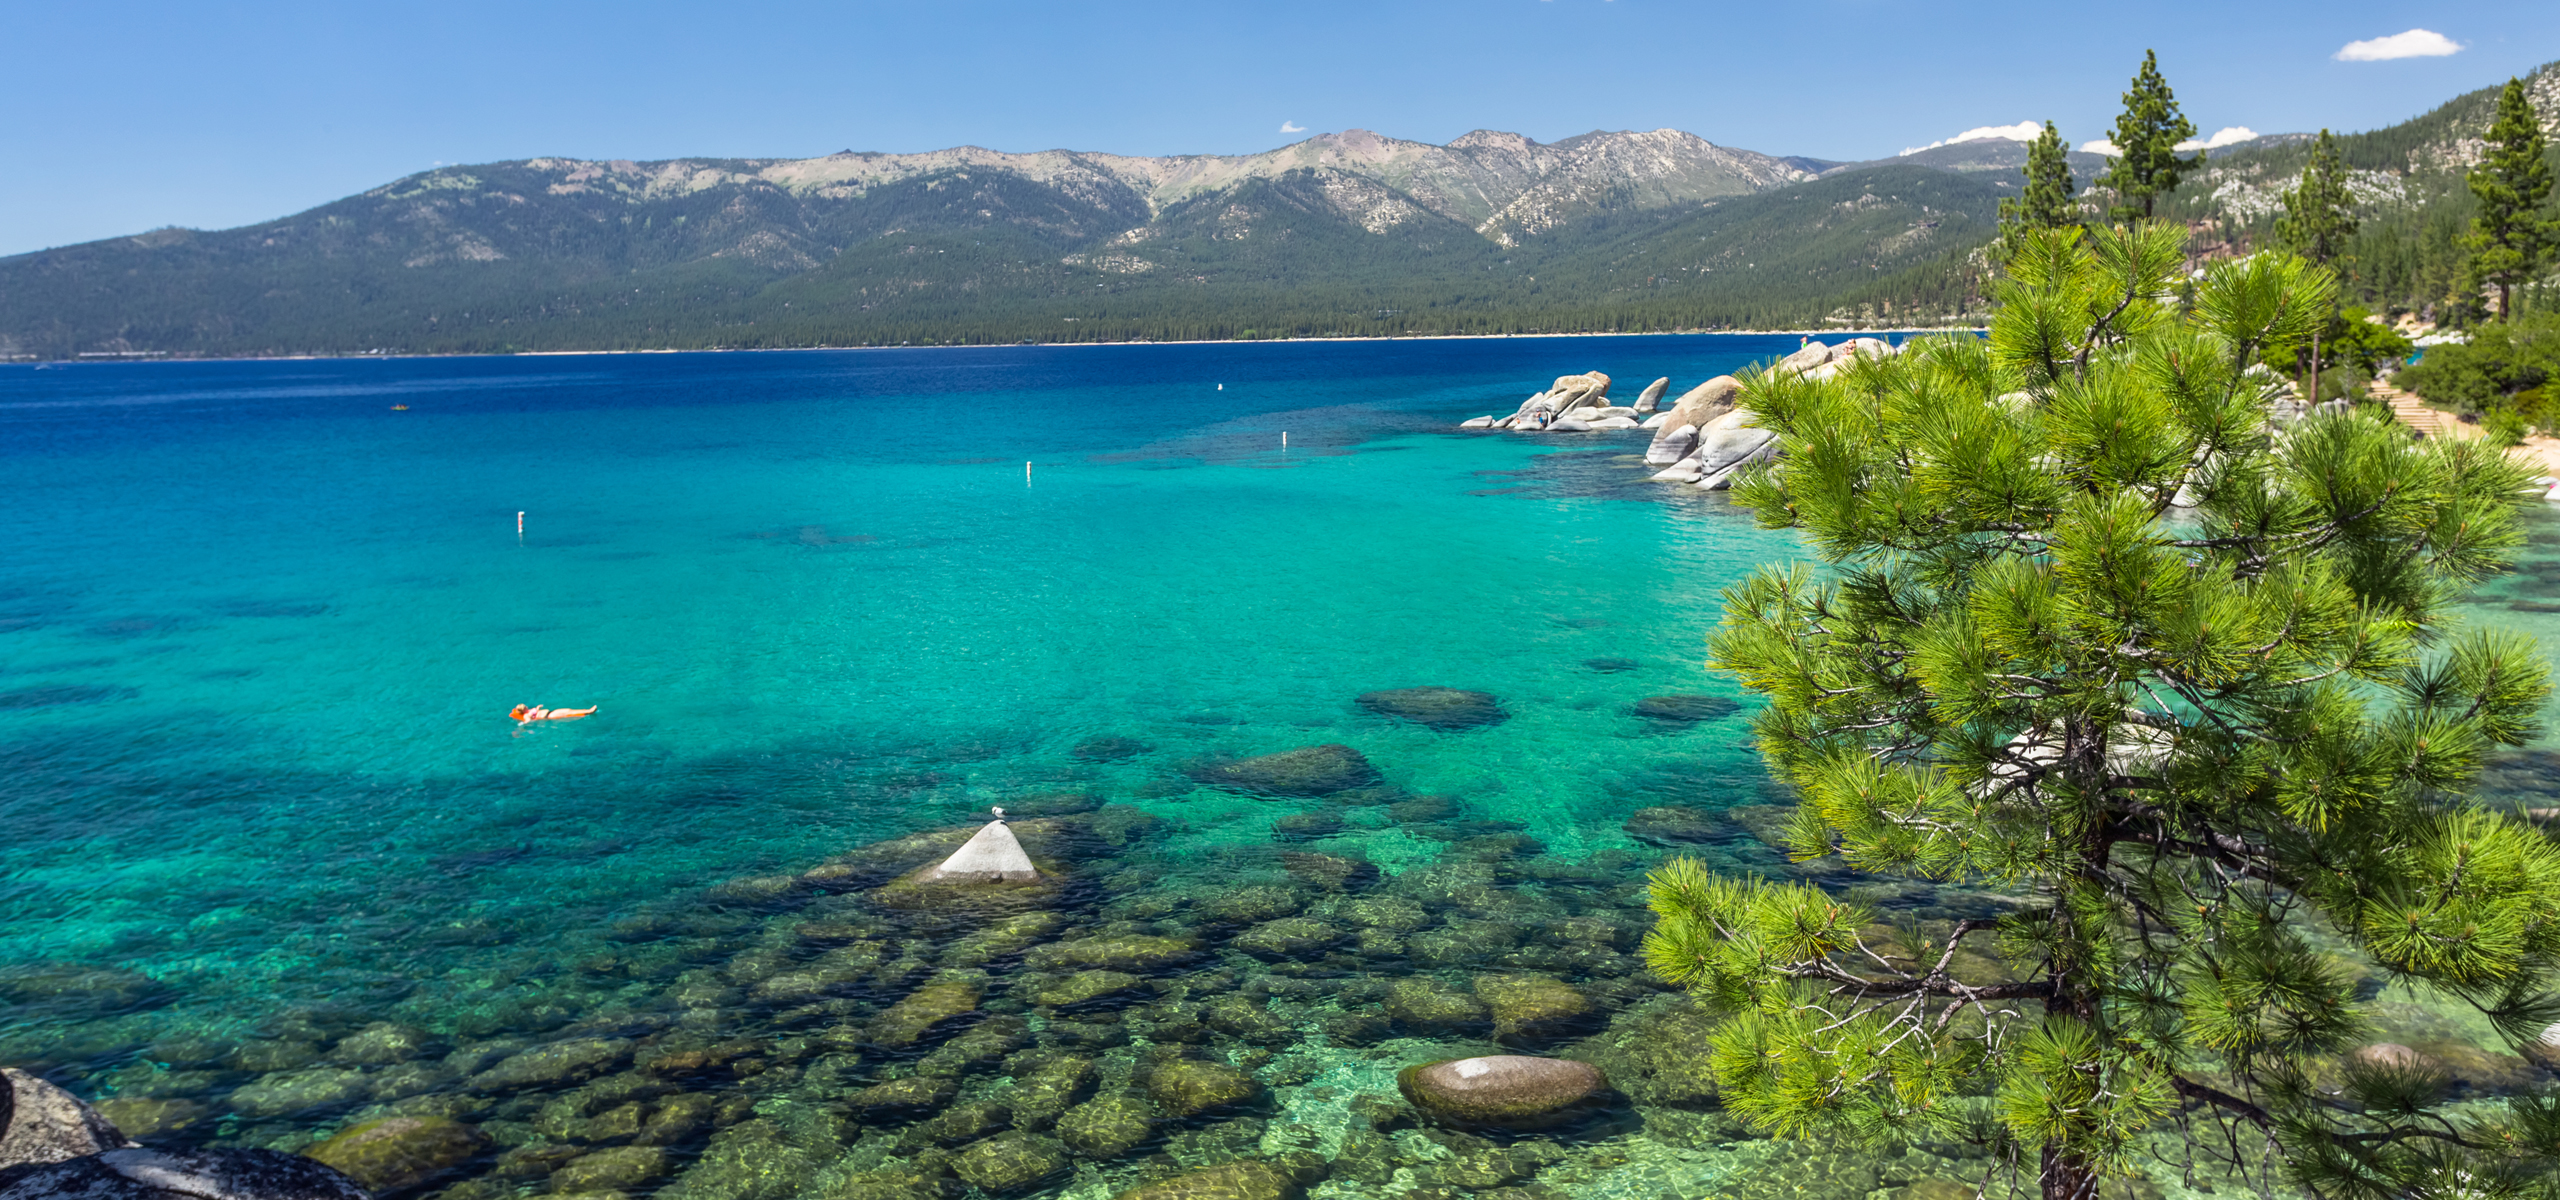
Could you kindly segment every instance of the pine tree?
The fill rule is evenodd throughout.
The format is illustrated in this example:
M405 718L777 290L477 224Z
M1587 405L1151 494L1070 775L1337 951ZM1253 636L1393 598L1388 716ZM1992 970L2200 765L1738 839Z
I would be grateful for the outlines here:
M2272 428L2259 348L2302 340L2335 300L2331 273L2282 252L2212 265L2186 314L2163 303L2182 264L2183 229L2150 224L2025 236L1987 340L1931 339L1823 381L1766 372L1748 380L1742 403L1784 448L1732 493L1767 526L1797 529L1829 568L1772 567L1729 590L1711 660L1770 701L1755 720L1763 757L1797 796L1792 856L2005 890L2024 899L2006 916L1892 927L1854 897L1675 861L1654 875L1648 963L1725 1013L1710 1058L1726 1111L1765 1130L1889 1139L1981 1137L2052 1200L2091 1200L2104 1177L2129 1172L2146 1130L2175 1117L2195 1124L2190 1152L2281 1164L2294 1183L2339 1200L2521 1194L2560 1146L2560 1099L2439 1108L2441 1077L2390 1052L2338 1061L2364 1028L2348 961L2314 949L2313 928L2353 946L2381 977L2468 1000L2519 1042L2560 1017L2560 843L2462 797L2488 752L2524 742L2548 688L2539 648L2512 630L2453 631L2448 607L2517 547L2524 469L2471 439L2413 441L2384 418L2331 410Z
M2358 227L2346 173L2336 141L2327 129L2322 129L2298 186L2282 195L2285 212L2277 221L2277 237L2285 246L2314 264L2327 265L2337 260Z
M2079 211L2072 199L2074 184L2064 145L2053 122L2047 121L2039 138L2028 146L2028 159L2023 169L2027 182L2020 197L2000 201L1999 214L2004 249L2014 250L2024 230L2070 228L2079 225Z
M2560 225L2541 211L2553 190L2541 128L2521 81L2511 78L2501 93L2483 159L2469 172L2468 183L2480 209L2463 244L2471 256L2469 272L2476 288L2491 285L2498 290L2500 319L2512 316L2512 292L2516 286L2533 282L2552 258L2555 240L2560 240Z
M2175 189L2184 172L2200 168L2205 160L2202 152L2189 159L2178 156L2176 145L2193 138L2197 129L2181 112L2170 87L2157 69L2155 52L2146 50L2145 62L2124 97L2125 108L2108 137L2118 152L2100 184L2115 190L2119 202L2110 212L2117 220L2150 219L2156 195Z

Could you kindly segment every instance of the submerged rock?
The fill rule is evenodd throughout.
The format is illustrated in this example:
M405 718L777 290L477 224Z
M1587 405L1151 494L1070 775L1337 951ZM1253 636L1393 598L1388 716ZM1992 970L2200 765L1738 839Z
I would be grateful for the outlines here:
M1418 1032L1439 1033L1481 1028L1490 1018L1485 1005L1473 997L1449 988L1433 979L1417 976L1398 980L1391 989L1384 1004L1384 1012L1397 1024Z
M1252 1101L1262 1094L1261 1085L1235 1068L1222 1064L1187 1059L1170 1062L1156 1068L1147 1078L1147 1093L1164 1113L1179 1119L1231 1108Z
M1375 864L1362 860L1311 852L1283 852L1280 856L1284 867L1292 876L1317 887L1330 891L1352 890L1375 882L1381 877Z
M1600 1070L1588 1064L1570 1060L1511 1055L1500 1055L1438 1061L1409 1067L1398 1074L1399 1091L1419 1110L1450 1125L1534 1130L1564 1122L1604 1095L1608 1085Z
M992 1193L1008 1194L1027 1190L1066 1170L1070 1163L1063 1145L1053 1139L1015 1130L973 1144L952 1159L952 1171L968 1183Z
M1032 992L1030 998L1033 1003L1044 1006L1065 1008L1091 1004L1104 999L1118 997L1142 988L1145 982L1135 975L1107 970L1084 970Z
M1363 755L1347 745L1326 744L1223 763L1197 764L1186 772L1199 783L1234 791L1282 796L1311 797L1377 784L1382 777Z
M1292 1200L1304 1194L1296 1178L1289 1172L1269 1162L1246 1160L1221 1164L1121 1192L1113 1200Z
M1435 686L1370 691L1357 696L1357 703L1368 711L1413 722L1442 732L1455 731L1500 724L1510 716L1491 693Z
M259 1149L161 1150L126 1148L47 1164L24 1164L0 1170L0 1195L10 1200L374 1200L359 1184L333 1168L307 1157Z
M1054 970L1064 968L1097 968L1134 972L1155 972L1186 964L1202 956L1200 945L1187 939L1143 934L1099 936L1032 947L1024 956L1025 964L1036 970Z
M966 978L946 977L931 981L893 1005L872 1024L871 1039L879 1045L899 1049L914 1046L946 1023L977 1012L980 996L976 981Z
M1655 806L1637 810L1623 824L1624 832L1639 841L1662 846L1732 841L1750 837L1750 832L1739 823L1722 814L1685 806Z
M1132 738L1116 736L1100 736L1086 739L1076 744L1070 752L1076 760L1091 763L1118 762L1151 752L1154 748L1151 744Z
M672 1171L672 1158L664 1147L633 1145L594 1150L568 1162L549 1177L550 1190L555 1194L613 1192L637 1188L666 1177Z
M1484 1002L1492 1017L1497 1038L1532 1038L1557 1036L1589 1021L1595 1011L1588 997L1571 985L1550 976L1531 974L1480 975L1474 982L1475 995Z
M468 1085L475 1090L489 1092L559 1086L584 1080L604 1073L630 1055L633 1044L627 1040L586 1037L565 1040L510 1056L471 1078Z
M132 1145L113 1123L71 1093L47 1081L15 1069L0 1069L0 1085L7 1093L0 1096L0 1168L64 1161Z
M377 1194L408 1192L428 1183L479 1154L489 1141L475 1127L445 1118L401 1116L367 1121L352 1125L303 1152L308 1157L333 1167Z
M233 1091L227 1102L233 1111L253 1119L264 1119L308 1110L346 1107L373 1097L373 1080L361 1069L313 1068L265 1075Z
M1721 719L1739 711L1741 706L1737 701L1723 697L1704 695L1683 694L1647 697L1632 706L1633 715L1650 720L1675 723L1691 723Z
M390 1065L440 1055L445 1048L434 1036L421 1029L394 1022L385 1021L370 1024L338 1042L328 1056L338 1062L361 1066Z
M1007 1096L1014 1109L1016 1127L1038 1131L1055 1123L1081 1096L1093 1077L1094 1067L1091 1059L1074 1054L1056 1054L1041 1059L1028 1069L1014 1067L1015 1087Z
M1322 952L1341 942L1345 936L1342 931L1321 921L1299 917L1280 919L1259 924L1238 935L1229 943L1233 948L1266 960L1301 957Z
M893 1121L915 1117L941 1108L957 1094L958 1083L946 1077L914 1076L880 1083L854 1093L847 1101L847 1107L856 1117L867 1122Z
M1124 1093L1097 1098L1073 1107L1057 1121L1056 1134L1079 1154L1098 1159L1112 1159L1124 1156L1152 1138L1157 1114L1145 1098Z
M1598 673L1618 673L1640 669L1642 664L1636 660L1617 657L1600 657L1583 660L1582 665L1585 669Z

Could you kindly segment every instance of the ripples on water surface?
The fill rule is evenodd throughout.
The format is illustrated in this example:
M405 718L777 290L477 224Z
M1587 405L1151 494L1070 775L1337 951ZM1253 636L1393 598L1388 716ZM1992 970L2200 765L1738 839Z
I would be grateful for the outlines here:
M1640 970L1642 872L1664 852L1625 831L1643 807L1741 808L1743 820L1651 831L1737 868L1784 871L1749 831L1768 795L1740 714L1692 722L1638 716L1647 696L1740 693L1699 665L1722 585L1794 549L1715 498L1644 482L1640 436L1455 436L1449 425L1596 366L1628 397L1657 374L1683 389L1793 339L1655 338L0 368L0 1001L0 1056L98 1098L145 1141L300 1147L384 1114L458 1119L477 1133L414 1151L409 1190L469 1200L544 1190L770 1200L1008 1192L1098 1197L1235 1160L1273 1165L1231 1184L1349 1196L1401 1191L1633 1196L1804 1186L1852 1197L1962 1169L1744 1140L1695 1082L1696 1014ZM1629 1101L1589 1126L1513 1141L1409 1127L1395 1106L1396 1068L1498 1044L1600 1061ZM951 843L894 840L962 826L999 803L1074 881L1060 895L1001 914L924 912L884 904L877 888ZM1363 752L1382 782L1323 798L1251 799L1196 786L1186 766L1334 742ZM1492 692L1508 720L1449 733L1364 711L1357 694L1421 684ZM2528 627L2553 625L2548 559L2494 588L2487 609ZM503 715L515 702L603 706L589 721L519 731ZM1951 917L1983 898L1911 887L1884 898L1921 919ZM2539 790L2539 760L2522 761L2503 786Z

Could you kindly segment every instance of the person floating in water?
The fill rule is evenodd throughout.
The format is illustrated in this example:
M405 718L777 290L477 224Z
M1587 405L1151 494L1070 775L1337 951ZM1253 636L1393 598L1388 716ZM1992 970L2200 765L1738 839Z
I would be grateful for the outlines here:
M597 711L597 706L580 709L555 709L519 704L512 709L509 715L521 724L544 720L572 720L585 717Z

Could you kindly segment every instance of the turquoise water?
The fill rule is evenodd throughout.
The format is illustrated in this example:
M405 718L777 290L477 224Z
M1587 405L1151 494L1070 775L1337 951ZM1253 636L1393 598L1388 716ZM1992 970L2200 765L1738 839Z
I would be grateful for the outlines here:
M464 1117L493 1140L432 1183L458 1200L569 1187L502 1156L559 1142L575 1153L616 1139L544 1126L536 1111L575 1082L516 1096L469 1082L494 1057L585 1032L667 1049L745 1037L777 1068L698 1086L757 1104L669 1142L672 1165L620 1188L739 1200L793 1195L709 1183L723 1138L919 1069L915 1053L829 1052L824 1030L874 1020L922 976L884 972L796 1008L761 1002L755 956L811 961L812 916L866 923L916 964L983 980L987 1019L1049 1022L1020 1054L1093 1053L1106 1092L1163 1047L1251 1071L1272 1090L1250 1115L1163 1124L1154 1150L1084 1156L1032 1188L1084 1197L1226 1156L1281 1156L1290 1126L1338 1163L1357 1158L1356 1096L1393 1096L1393 1067L1482 1045L1486 1031L1344 1030L1391 980L1533 970L1570 981L1597 1006L1570 1034L1642 1042L1669 1000L1631 957L1649 848L1621 828L1637 808L1769 803L1742 717L1665 725L1629 711L1648 695L1742 695L1700 664L1721 586L1796 549L1714 496L1645 481L1641 433L1527 437L1452 431L1575 370L1606 369L1625 398L1661 374L1678 389L1794 347L1791 337L1638 338L21 367L0 379L0 1000L0 1058L110 1101L152 1141L297 1147L384 1111ZM1231 935L1191 911L1244 884L1288 891L1278 909L1336 917L1344 899L1283 869L1283 852L1366 860L1460 947L1263 962L1234 948L1172 976L1113 1030L1024 998L1054 981L1005 956L970 958L856 893L759 886L891 837L964 825L1005 804L1033 813L1093 808L1145 833L1077 860L1089 894L1048 935ZM1643 1126L1537 1177L1569 1195L1653 1195L1746 1169L1770 1152L1630 1078ZM1333 742L1358 748L1385 779L1353 804L1246 797L1196 786L1186 765ZM944 1169L906 1133L855 1122L819 1135L791 1126L809 1197L845 1197L843 1179ZM1492 692L1508 721L1447 733L1363 711L1359 693L1428 684ZM382 1020L422 1031L446 1065L404 1088L342 1039ZM1184 1027L1186 1008L1232 992L1297 1023L1274 1035ZM2546 563L2489 598L2500 619L2544 624ZM601 707L586 721L519 730L514 703ZM1845 1195L1899 1184L1823 1157ZM1144 753L1092 762L1078 744L1134 738ZM280 1080L315 1087L311 1103L250 1102ZM1363 1167L1339 1166L1319 1194L1361 1195ZM1603 950L1573 952L1575 920L1603 922ZM1013 1076L978 1073L961 1096L1005 1096ZM1404 1166L1428 1175L1449 1152L1411 1143ZM1776 872L1776 856L1746 844L1729 861Z

